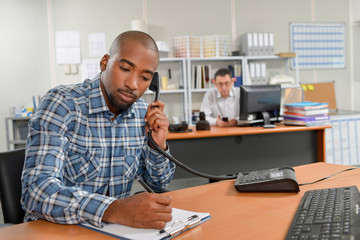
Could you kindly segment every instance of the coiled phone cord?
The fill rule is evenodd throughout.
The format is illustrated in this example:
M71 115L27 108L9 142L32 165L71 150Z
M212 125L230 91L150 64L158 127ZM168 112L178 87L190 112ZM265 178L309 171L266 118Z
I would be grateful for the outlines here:
M225 176L218 176L202 173L191 168L183 163L179 161L169 154L159 147L156 143L152 137L152 130L148 123L146 122L147 125L149 129L148 135L148 139L151 144L161 153L166 157L176 164L178 166L191 173L200 177L207 178L213 180L225 180L236 179L238 175L234 174Z

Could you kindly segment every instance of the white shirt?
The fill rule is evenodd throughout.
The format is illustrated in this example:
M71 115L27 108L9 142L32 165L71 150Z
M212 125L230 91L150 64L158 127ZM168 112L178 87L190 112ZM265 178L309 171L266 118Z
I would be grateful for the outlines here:
M226 116L229 120L233 118L237 120L239 119L240 109L240 103L239 105L240 97L240 88L236 87L232 87L227 98L223 98L220 93L216 87L215 87L208 90L205 94L202 103L200 111L204 112L206 116L206 120L211 124L216 124L216 119L219 114L222 118Z

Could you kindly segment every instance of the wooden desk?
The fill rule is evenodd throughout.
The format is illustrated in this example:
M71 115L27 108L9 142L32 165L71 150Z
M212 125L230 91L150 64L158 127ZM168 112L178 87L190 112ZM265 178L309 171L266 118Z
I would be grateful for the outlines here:
M284 165L294 166L318 162L325 162L325 129L331 127L330 125L309 127L301 126L290 126L278 125L274 128L250 127L239 127L223 128L211 126L210 131L196 131L194 127L189 127L194 131L185 133L169 133L168 138L168 142L173 156L180 161L196 170L212 174L219 175L259 169L259 166L266 168L276 167ZM189 177L193 176L182 169L177 168L175 178Z
M327 128L331 128L331 125L319 126L313 126L309 127L303 126L292 126L278 125L274 128L252 127L230 127L226 128L222 127L211 126L211 129L208 131L196 131L195 126L190 126L189 129L192 129L192 132L178 133L169 133L167 140L186 139L200 138L219 137L227 136L246 135L261 134L276 133L288 132L309 131L322 131Z
M345 172L319 183L300 187L300 193L240 193L235 190L234 185L234 180L229 180L181 190L165 193L173 198L172 206L178 208L194 211L205 212L209 212L212 217L210 220L184 233L175 238L177 240L200 240L204 239L208 240L229 239L284 239L303 195L308 190L315 189L356 185L360 190L360 169ZM106 235L75 225L63 225L51 223L43 220L20 224L4 228L0 228L0 239L17 240L23 239L32 240L70 240L115 239ZM323 163L316 163L307 165L295 167L297 178L299 183L310 182L332 174L347 168L347 166L336 165Z

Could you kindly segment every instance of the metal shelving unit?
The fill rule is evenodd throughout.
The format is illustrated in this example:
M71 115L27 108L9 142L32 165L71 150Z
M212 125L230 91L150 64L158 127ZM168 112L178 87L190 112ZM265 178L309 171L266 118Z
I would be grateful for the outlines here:
M6 125L7 147L8 150L16 149L25 147L28 129L28 122L30 118L31 117L6 117L5 120Z
M256 61L280 61L284 61L285 65L285 73L286 75L290 75L291 60L294 59L297 63L297 57L293 58L279 57L275 55L273 56L250 56L244 57L243 62L242 68L243 76L243 83L245 84L244 80L248 79L248 71L247 66L249 62ZM282 85L283 88L298 86L300 85L299 80L299 71L298 67L296 67L295 72L295 84L293 85ZM252 84L247 82L246 82L246 84Z
M202 98L204 94L208 89L191 89L192 75L192 65L198 63L206 63L213 62L217 64L227 62L227 65L232 64L239 63L241 64L242 78L243 84L252 85L247 80L249 75L248 70L248 63L254 61L284 61L285 74L290 76L290 67L291 63L290 62L292 58L286 58L281 57L275 56L236 56L224 57L202 58L187 58L187 65L188 93L188 114L190 121L188 123L192 125L193 123L191 118L193 109L193 94L199 95L200 93ZM295 85L282 85L283 88L296 87L300 87L299 80L299 72L297 67L296 70ZM218 68L212 68L213 71ZM211 76L215 73L212 71Z
M178 117L179 120L189 122L189 115L187 114L188 104L188 88L187 86L188 82L186 72L186 58L160 58L158 70L160 78L160 85L162 81L161 77L165 75L168 79L168 84L170 88L172 84L177 86L172 89L161 90L160 95L160 100L166 103L165 107L165 111L168 115L170 121L174 117ZM154 94L150 91L146 91L143 97L143 99L149 103L153 100L153 96ZM169 68L171 72L171 77L170 79L169 72ZM175 113L179 113L179 111L181 115L179 116Z

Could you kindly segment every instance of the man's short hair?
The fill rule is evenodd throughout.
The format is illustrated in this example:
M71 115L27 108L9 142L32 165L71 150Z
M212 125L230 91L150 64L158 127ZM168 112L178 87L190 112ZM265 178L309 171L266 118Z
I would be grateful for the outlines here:
M219 68L221 69L217 70L214 76L214 80L216 81L216 78L219 76L224 76L229 75L231 78L231 74L230 71L226 68Z
M127 31L118 35L114 40L111 45L109 50L109 54L110 56L117 52L123 43L124 43L128 40L133 40L138 42L144 46L146 48L154 51L157 53L159 52L155 41L149 34L139 31Z

